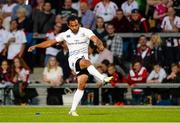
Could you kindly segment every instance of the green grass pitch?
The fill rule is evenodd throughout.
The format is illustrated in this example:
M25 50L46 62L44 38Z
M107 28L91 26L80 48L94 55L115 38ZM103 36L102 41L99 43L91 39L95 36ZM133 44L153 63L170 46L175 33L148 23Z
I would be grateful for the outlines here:
M107 106L102 107L96 106L97 107L92 106L86 107L79 107L78 109L79 117L72 117L68 115L69 107L51 106L53 107L42 107L24 106L26 107L18 106L12 106L14 107L8 106L1 106L0 109L0 122L180 122L180 107L154 107L148 106L140 107L136 106L130 107L122 106L124 107L105 107Z

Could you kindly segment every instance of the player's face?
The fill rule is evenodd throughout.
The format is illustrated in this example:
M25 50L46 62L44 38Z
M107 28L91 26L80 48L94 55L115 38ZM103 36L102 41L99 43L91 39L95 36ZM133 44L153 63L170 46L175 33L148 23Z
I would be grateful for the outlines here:
M69 29L74 33L76 34L78 32L79 28L79 24L78 20L73 20L75 21L70 21L68 25Z

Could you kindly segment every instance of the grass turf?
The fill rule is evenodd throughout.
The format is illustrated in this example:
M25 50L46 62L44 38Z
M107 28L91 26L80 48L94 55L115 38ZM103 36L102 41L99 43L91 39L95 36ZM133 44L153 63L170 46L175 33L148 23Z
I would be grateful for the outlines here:
M178 107L148 107L150 106L144 107L79 107L77 112L81 115L78 117L74 117L68 116L68 114L69 108L65 107L30 107L32 106L23 107L21 106L9 107L4 106L0 107L0 122L179 122L180 120L180 108Z

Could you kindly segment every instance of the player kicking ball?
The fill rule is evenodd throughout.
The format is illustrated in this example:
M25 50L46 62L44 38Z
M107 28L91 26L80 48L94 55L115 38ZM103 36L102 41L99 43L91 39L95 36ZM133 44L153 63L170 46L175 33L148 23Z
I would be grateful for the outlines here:
M48 40L36 45L30 47L28 50L30 52L37 48L46 48L51 46L59 42L65 41L68 47L69 51L69 57L68 59L70 68L74 71L76 72L77 76L78 88L75 93L73 99L72 106L70 110L69 115L74 116L79 116L76 111L76 109L84 93L85 86L87 81L88 81L88 74L90 74L100 79L103 85L109 82L113 77L106 77L104 76L100 73L97 70L92 64L88 58L88 47L90 40L94 42L94 43L98 48L99 51L103 51L104 49L102 41L98 38L95 35L91 30L81 27L80 26L78 19L76 16L70 16L67 20L67 24L69 28L70 29L65 32L63 32L57 35L55 39L56 40Z

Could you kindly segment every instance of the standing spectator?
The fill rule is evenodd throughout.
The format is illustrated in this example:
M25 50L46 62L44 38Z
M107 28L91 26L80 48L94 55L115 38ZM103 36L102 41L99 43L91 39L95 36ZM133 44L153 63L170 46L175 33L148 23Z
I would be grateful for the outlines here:
M3 24L6 30L9 30L10 28L10 24L12 13L14 6L16 6L16 3L13 2L13 0L7 0L7 3L3 5L2 10L2 12L4 20Z
M120 59L121 59L123 48L123 43L122 39L119 34L115 33L115 30L113 25L112 24L108 24L106 28L108 35L104 37L104 41L105 40L107 44L107 48L113 53L114 58L114 62L115 64L119 64Z
M105 37L106 33L105 27L104 20L102 17L96 17L96 26L94 30L92 31L97 35L98 39L99 37L102 41L104 37Z
M26 5L25 1L26 3L26 0L17 0L18 3L17 4L13 9L12 14L12 19L16 19L17 18L16 14L18 9L21 7L25 8L27 13L27 17L29 18L30 17L32 13L32 9L31 5Z
M57 44L56 46L46 48L46 50L45 55L46 53L45 60L45 65L47 65L48 61L49 58L53 56L55 57L58 53L59 52L59 48ZM55 39L56 35L60 33L61 31L61 24L56 24L55 26L54 24L54 27L53 31L46 34L46 36L48 40L52 40Z
M63 32L68 30L67 22L64 20L63 21L63 17L59 14L57 16L56 14L55 20L55 24L61 24L62 27L61 30Z
M165 70L160 66L161 65L157 63L153 65L153 69L154 68L149 75L147 79L147 83L162 83L162 82L166 77L167 76Z
M93 29L95 28L95 13L94 15L93 11L90 10L87 2L81 2L80 4L80 8L82 15L81 20L82 26L86 28Z
M131 14L132 10L137 9L138 9L138 5L136 1L134 0L127 0L121 5L121 9L122 9L125 16L129 19L129 18Z
M14 91L15 102L13 103L18 104L27 104L28 102L28 98L27 98L25 90L29 82L29 69L28 67L22 58L17 58L19 57L15 58L13 61L12 72L12 81L14 84L13 93Z
M60 14L66 21L67 19L70 15L72 15L78 16L78 11L72 8L72 0L64 0L64 5L60 10L59 9L57 14Z
M38 18L34 18L33 27L33 31L35 34L36 35L39 33L47 33L51 28L52 30L54 23L55 19L55 15L51 12L52 7L51 9L51 3L49 2L45 2L43 9L44 7L44 11L42 12L36 13L39 15L35 16Z
M71 70L69 66L68 59L69 53L68 48L65 42L62 42L61 45L62 49L60 51L57 55L56 58L60 65L62 65L61 68L62 66L63 74L63 80L68 83L69 83L69 79L71 75Z
M61 104L61 105L63 104L62 100L62 96L61 89L57 88L52 88L55 87L56 87L62 84L63 80L63 74L62 69L59 65L58 67L58 62L57 62L55 57L50 57L48 61L47 67L44 68L43 77L44 82L49 84L52 87L47 89L48 93L47 98L47 104L50 105L57 105Z
M120 33L130 32L131 30L131 26L128 19L124 16L123 11L120 9L119 8L116 12L116 16L115 17L111 22L114 26L115 28L115 32L119 33L122 32Z
M7 37L8 42L7 40L8 51L7 58L8 60L12 60L16 57L20 57L20 59L23 55L25 47L25 43L27 42L25 34L22 30L18 30L18 25L16 20L12 20L11 23L11 29Z
M0 64L2 60L3 62L3 58L4 60L6 56L6 50L7 52L6 45L5 44L7 39L6 39L8 34L8 30L7 32L2 25L3 23L3 18L0 18Z
M26 13L26 9L22 7L19 7L18 11L17 9L17 15L16 13L17 17L16 20L18 24L18 30L23 30L25 32L29 32L31 29L30 23L30 19L28 18L27 17Z
M137 48L135 52L135 59L137 59L141 60L141 61L144 67L145 66L149 72L150 70L151 72L152 63L152 59L153 61L152 56L152 50L148 47L146 43L147 43L147 39L146 36L142 35L139 37L138 45Z
M168 8L168 12L166 18L165 16L162 22L161 27L164 33L165 32L179 32L180 28L180 17L175 15L177 14L176 13L173 7L169 7L171 8Z
M117 5L113 2L109 0L102 0L102 1L98 3L95 7L94 11L97 17L98 16L99 16L103 18L106 23L111 21L115 16L116 14L116 10L118 9Z
M138 9L134 9L133 8L132 13L130 17L130 24L133 32L148 32L149 30L149 25L145 18L140 15L142 14L140 14Z

